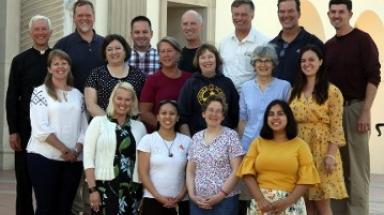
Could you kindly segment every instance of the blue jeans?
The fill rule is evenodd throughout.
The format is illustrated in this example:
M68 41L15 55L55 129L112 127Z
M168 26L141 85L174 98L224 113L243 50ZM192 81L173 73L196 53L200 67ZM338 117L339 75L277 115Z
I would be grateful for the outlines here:
M230 197L226 198L219 203L212 208L214 209L202 209L197 206L192 200L188 201L190 202L190 214L193 215L234 215L238 214L239 195L237 195Z
M69 215L82 172L82 162L68 162L52 160L38 154L31 153L27 153L28 168L37 203L36 215Z

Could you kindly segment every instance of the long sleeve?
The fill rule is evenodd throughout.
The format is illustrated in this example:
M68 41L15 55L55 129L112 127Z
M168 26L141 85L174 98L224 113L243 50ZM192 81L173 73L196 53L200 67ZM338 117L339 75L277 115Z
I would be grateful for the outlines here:
M85 133L84 143L83 154L83 163L84 169L93 168L95 168L96 145L99 137L101 126L101 118L97 117L95 117L91 122L88 127Z
M330 127L329 129L330 133L329 142L331 144L336 144L340 146L344 146L346 143L344 135L343 126L342 128L343 106L343 99L342 95L340 91L336 86L332 85L330 85L329 90L328 100L329 112Z
M22 88L20 87L21 81L18 79L20 78L20 74L19 70L21 69L19 63L18 65L17 61L15 57L12 61L9 78L8 87L6 95L6 115L9 128L9 132L10 134L19 132L18 128L19 116L20 113L18 107L20 106L19 101L21 94L20 89Z
M239 95L232 81L228 78L227 80L228 82L228 86L231 92L230 97L228 114L227 115L228 118L229 116L230 126L233 130L234 129L237 127L239 120Z
M82 97L81 115L80 126L80 132L79 137L77 141L79 143L84 143L85 135L88 125L88 115L85 108L84 98Z
M245 99L245 89L243 86L240 93L239 104L239 116L240 120L247 121L248 121L247 106Z
M372 39L368 34L365 34L366 38L364 39L360 39L359 41L361 48L360 50L362 51L361 55L361 63L365 78L367 79L369 83L371 83L377 87L379 84L381 80L380 71L381 65L379 61L379 53L376 45Z
M37 139L41 142L45 142L46 139L50 134L55 133L55 129L51 127L49 118L48 105L48 99L45 90L43 90L44 86L40 86L42 87L35 88L32 94L31 98L30 109L30 113L32 132L32 136Z
M192 110L193 106L192 102L194 98L192 96L193 89L191 85L192 81L193 83L194 78L190 78L190 79L186 81L180 92L178 100L180 113L180 124L189 124L190 122L190 118L192 114L193 111Z

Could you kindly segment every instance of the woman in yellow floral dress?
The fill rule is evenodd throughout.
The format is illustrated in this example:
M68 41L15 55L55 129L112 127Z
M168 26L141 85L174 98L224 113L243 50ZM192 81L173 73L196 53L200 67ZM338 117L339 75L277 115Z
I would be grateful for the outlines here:
M314 162L320 175L321 183L310 188L308 192L307 210L309 214L332 215L330 203L330 199L340 199L347 198L347 194L344 181L343 174L342 165L338 148L345 145L345 140L342 126L343 98L341 93L337 87L328 82L326 71L324 70L323 57L323 52L315 46L309 45L302 48L300 52L300 65L301 71L298 79L292 90L290 101L290 105L298 124L299 132L299 136L309 144L313 155Z

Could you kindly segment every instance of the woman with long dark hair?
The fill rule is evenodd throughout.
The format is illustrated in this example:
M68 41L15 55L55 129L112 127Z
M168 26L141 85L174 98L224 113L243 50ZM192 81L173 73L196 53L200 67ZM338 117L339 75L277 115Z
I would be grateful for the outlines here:
M315 214L328 215L332 214L330 203L330 199L342 199L347 197L347 194L344 182L342 165L338 147L345 145L345 140L342 125L343 103L343 98L339 89L328 81L327 77L327 73L324 68L324 55L320 49L313 45L309 45L302 48L300 52L300 74L296 84L293 88L290 100L290 105L298 124L299 136L307 142L313 155L313 159L321 179L321 184L309 188L307 207L309 214Z

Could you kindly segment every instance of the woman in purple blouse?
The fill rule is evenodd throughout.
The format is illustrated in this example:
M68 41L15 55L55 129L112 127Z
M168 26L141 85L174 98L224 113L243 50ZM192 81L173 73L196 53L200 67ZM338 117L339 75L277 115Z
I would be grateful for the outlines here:
M237 214L238 208L238 198L240 191L236 186L238 181L236 177L236 172L242 160L243 151L237 134L234 130L221 125L227 110L227 105L224 97L217 95L209 96L203 107L202 115L206 122L207 128L195 134L192 139L192 143L188 151L187 177L186 179L188 192L190 200L190 213L195 215L206 214L230 215Z

